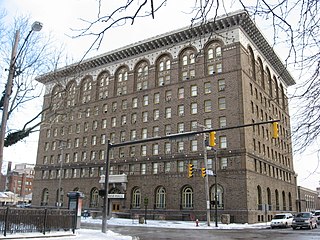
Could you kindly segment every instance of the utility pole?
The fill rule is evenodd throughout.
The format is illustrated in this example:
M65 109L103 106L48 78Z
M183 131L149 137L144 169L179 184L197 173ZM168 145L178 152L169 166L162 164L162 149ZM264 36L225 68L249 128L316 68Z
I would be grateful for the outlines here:
M4 140L5 138L6 129L8 117L9 103L10 96L12 91L13 81L14 76L15 72L15 65L17 52L18 44L20 37L20 32L18 29L15 34L15 39L12 51L10 63L9 68L9 73L8 78L5 89L3 105L2 116L0 131L0 176L1 178L1 173L3 161Z

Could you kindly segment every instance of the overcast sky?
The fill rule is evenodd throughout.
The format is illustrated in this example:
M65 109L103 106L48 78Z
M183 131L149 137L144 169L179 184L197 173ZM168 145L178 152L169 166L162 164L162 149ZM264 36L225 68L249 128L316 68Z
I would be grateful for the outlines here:
M64 43L70 59L79 60L90 45L93 39L91 38L70 38L78 33L70 29L80 29L85 26L85 22L79 18L90 20L97 14L97 2L94 0L56 0L52 1L46 0L0 0L0 7L6 11L6 15L5 19L7 24L13 23L14 17L23 15L30 17L31 21L39 21L43 23L42 33L51 34L56 38L60 45ZM131 44L135 42L186 26L190 24L191 17L190 12L194 0L187 0L179 1L169 0L164 8L157 12L154 20L150 17L137 20L134 25L127 24L126 26L110 29L104 39L99 50L90 53L90 57ZM298 174L298 184L315 190L319 183L318 163L316 155L312 154L312 149L309 153L299 156L294 157L295 170ZM22 162L35 163L36 159L37 145L38 134L34 134L28 139L13 146L5 149L4 156L5 162L10 161L17 163ZM229 1L233 4L225 4L227 11L234 11L240 8L234 4L234 1ZM269 25L258 24L265 37L271 34L267 32ZM34 111L42 105L42 97L32 107ZM112 4L122 2L118 0L116 1L108 1L108 4ZM22 110L20 111L32 112L31 107ZM306 165L306 158L308 162Z

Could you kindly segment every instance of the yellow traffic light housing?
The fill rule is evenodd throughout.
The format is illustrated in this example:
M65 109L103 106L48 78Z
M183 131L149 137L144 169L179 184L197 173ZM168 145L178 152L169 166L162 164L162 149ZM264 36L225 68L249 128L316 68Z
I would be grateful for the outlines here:
M193 177L194 171L194 165L192 164L188 164L188 177L191 178Z
M216 132L212 131L214 132L210 132L209 135L209 145L210 147L214 147L216 144L216 135L215 137Z
M273 122L273 138L279 138L279 129L278 122Z
M206 177L206 168L201 168L201 175L203 178Z

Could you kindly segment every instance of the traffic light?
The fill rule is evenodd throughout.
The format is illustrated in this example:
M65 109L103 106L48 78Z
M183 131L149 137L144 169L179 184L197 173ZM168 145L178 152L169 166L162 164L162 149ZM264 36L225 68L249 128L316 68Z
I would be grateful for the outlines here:
M206 168L201 168L201 175L203 178L206 177Z
M273 122L273 138L278 138L279 137L279 133L278 122Z
M188 177L191 178L193 177L194 171L194 165L192 164L188 164Z
M214 132L210 132L209 135L209 145L210 147L214 147L216 144L216 135L215 137L216 132L212 131Z

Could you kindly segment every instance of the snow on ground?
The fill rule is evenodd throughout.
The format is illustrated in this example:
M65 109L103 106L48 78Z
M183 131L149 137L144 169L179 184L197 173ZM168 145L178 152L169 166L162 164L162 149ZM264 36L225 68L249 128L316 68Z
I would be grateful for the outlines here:
M211 222L210 226L207 226L207 221L200 221L197 228L195 221L177 221L155 220L147 220L147 224L139 224L138 219L130 219L112 218L108 221L108 225L127 226L151 227L162 228L190 229L234 229L257 228L266 228L270 226L270 223L246 224L221 224L221 222L218 222L218 227L215 227L215 222ZM39 233L12 234L8 234L7 237L0 236L0 239L7 239L36 238L37 240L46 239L51 236L56 240L68 240L72 239L81 240L88 240L86 239L95 240L101 239L110 240L138 240L139 238L128 236L121 235L108 230L106 234L102 233L101 230L95 230L87 229L81 228L83 229L78 229L74 235L70 232L54 232L48 233L44 236L43 234ZM91 217L87 218L82 218L80 222L85 223L96 224L101 226L101 219L93 219Z

